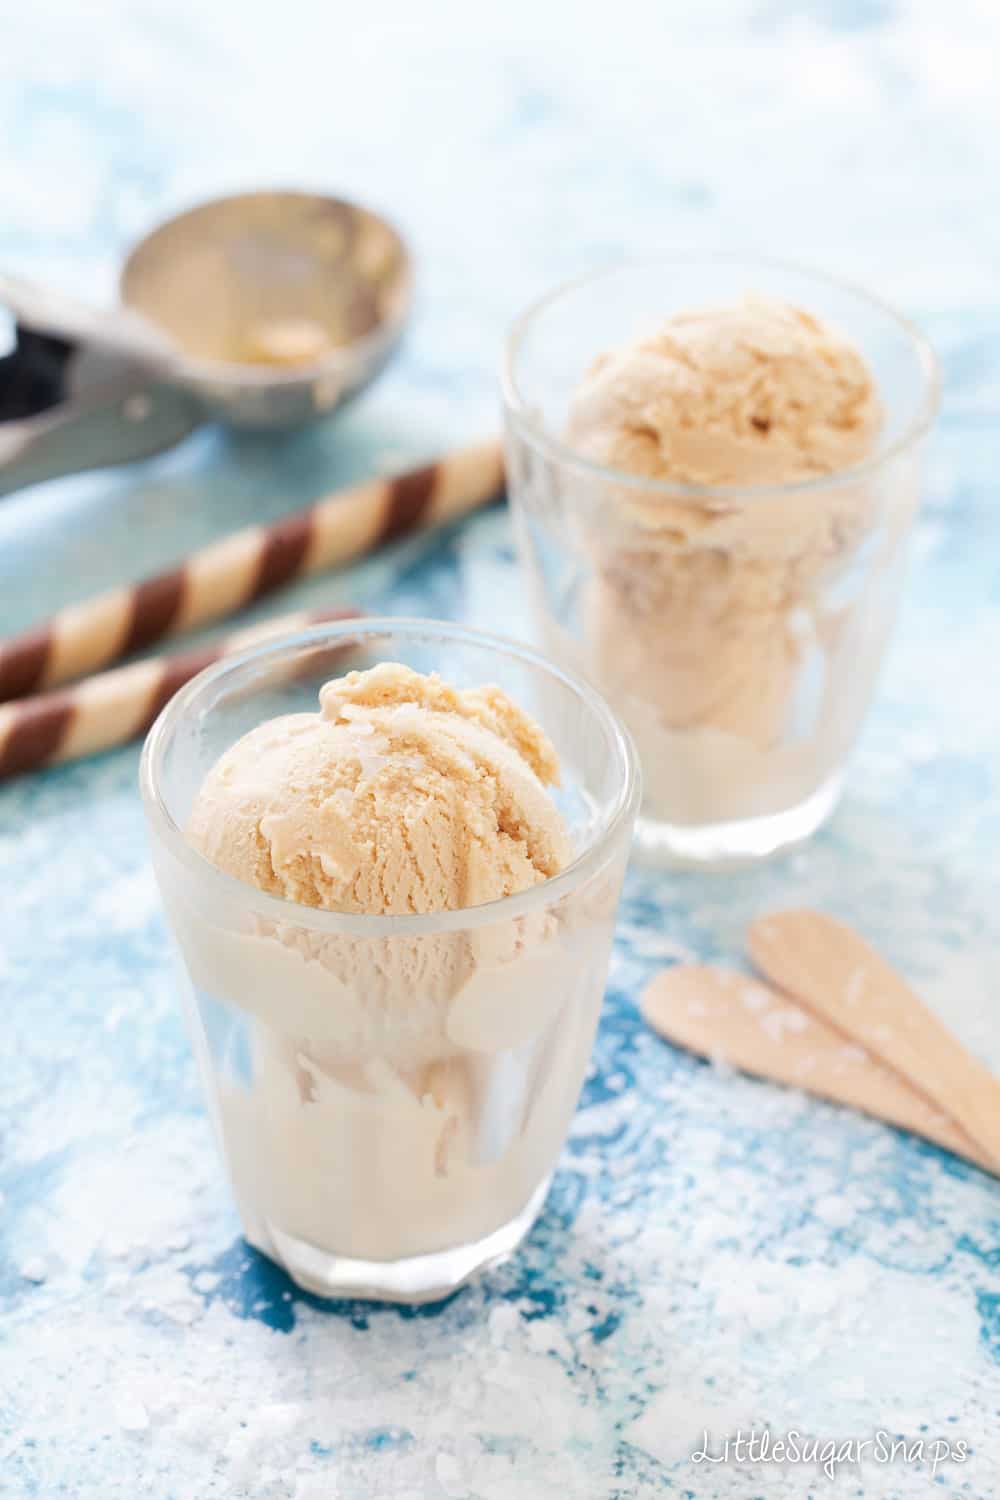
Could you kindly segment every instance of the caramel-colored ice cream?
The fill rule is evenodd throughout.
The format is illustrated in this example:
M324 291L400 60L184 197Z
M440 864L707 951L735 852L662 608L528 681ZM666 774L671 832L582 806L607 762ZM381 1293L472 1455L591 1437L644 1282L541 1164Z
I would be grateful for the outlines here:
M322 360L335 346L335 341L325 327L311 319L299 317L265 318L254 320L245 331L238 353L241 362L291 368L308 366Z
M188 821L188 837L198 850L222 869L260 889L312 907L372 915L420 913L464 909L518 892L559 872L571 855L565 827L545 786L558 780L556 753L538 727L497 688L457 691L434 676L424 676L401 665L387 663L328 683L320 694L320 713L290 715L267 722L245 736L222 757L206 779Z
M686 485L745 486L789 483L849 469L870 454L881 427L881 409L871 376L859 352L846 340L805 312L787 305L750 298L738 305L678 314L649 336L598 357L575 393L567 433L574 448L599 464L639 476Z
M836 332L795 307L751 298L735 306L678 314L649 336L598 357L574 394L567 437L576 452L624 478L605 482L601 506L589 509L580 524L595 573L585 607L588 664L634 730L643 758L649 812L674 824L722 822L786 807L815 777L816 758L829 748L815 743L827 656L842 646L848 614L837 592L873 523L874 496L865 481L847 474L874 452L881 429L881 407L872 377L858 350ZM844 473L846 479L803 489L795 486Z

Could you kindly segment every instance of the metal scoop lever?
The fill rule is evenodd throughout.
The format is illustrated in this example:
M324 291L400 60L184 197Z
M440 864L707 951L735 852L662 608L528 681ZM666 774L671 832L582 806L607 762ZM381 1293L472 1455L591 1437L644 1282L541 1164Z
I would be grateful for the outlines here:
M124 306L103 309L92 306L60 291L11 273L0 271L0 301L10 309L19 323L73 343L86 344L118 353L124 357L169 367L177 353L174 343L137 310Z
M143 459L174 445L205 420L205 407L189 390L155 379L143 365L97 349L77 350L72 344L19 328L16 350L0 360L0 495L70 473Z

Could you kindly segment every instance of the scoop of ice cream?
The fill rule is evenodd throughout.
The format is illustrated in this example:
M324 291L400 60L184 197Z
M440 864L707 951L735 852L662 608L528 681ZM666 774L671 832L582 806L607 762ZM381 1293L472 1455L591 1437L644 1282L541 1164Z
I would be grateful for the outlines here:
M759 808L768 755L813 736L823 710L833 652L857 584L851 572L878 515L878 491L863 477L846 473L875 451L882 412L874 381L858 349L810 314L788 305L750 297L737 305L679 313L648 336L599 356L573 396L567 429L569 444L593 462L643 478L706 488L678 494L618 483L583 486L574 519L594 568L585 599L589 666L640 739L647 775L647 804L673 823L725 820ZM781 487L842 473L845 477L810 491ZM724 783L713 788L702 764L728 767ZM695 775L678 773L680 737ZM745 785L733 785L742 756L747 768ZM764 487L745 496L738 487Z
M262 724L231 747L208 773L191 812L186 833L194 847L226 873L271 894L315 908L367 915L427 913L471 907L525 890L558 873L573 857L568 833L548 789L558 779L558 758L541 729L496 687L457 691L439 678L388 663L329 682L320 693L320 712L283 716ZM318 932L297 921L292 907L287 920L256 919L246 931L213 930L177 911L174 926L187 932L187 961L207 992L234 997L279 1030L290 1030L302 1055L352 1089L372 1085L366 1070L376 1063L388 1063L422 1098L425 1067L462 1050L449 1034L450 1007L464 986L533 951L552 934L548 910L508 917L475 931L355 934ZM296 1084L307 1098L312 1088L304 1074Z
M599 356L579 386L571 404L567 435L573 448L594 462L640 476L697 485L750 485L790 482L849 469L871 452L881 424L881 409L872 377L859 351L835 331L797 307L749 297L737 305L678 313L653 334Z
M308 365L321 360L333 348L333 342L326 328L312 319L297 317L258 319L250 325L243 337L240 357L245 362L288 367Z
M402 665L388 663L329 682L320 693L321 711L275 718L253 730L228 750L205 778L186 829L191 843L219 868L259 889L312 907L366 914L426 913L474 906L524 890L558 873L571 858L570 840L547 787L558 780L558 758L541 729L496 687L457 691L434 675L424 676Z

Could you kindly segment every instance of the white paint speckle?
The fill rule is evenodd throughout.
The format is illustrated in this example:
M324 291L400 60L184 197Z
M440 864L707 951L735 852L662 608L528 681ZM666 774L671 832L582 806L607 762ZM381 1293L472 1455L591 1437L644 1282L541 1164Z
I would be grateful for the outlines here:
M793 1007L788 1007L781 1009L776 1009L761 1015L759 1024L772 1040L780 1043L787 1034L799 1034L808 1028L808 1019L801 1011Z
M311 1477L299 1477L296 1482L296 1487L294 1493L294 1500L337 1500L339 1490L335 1480L332 1475L321 1478Z
M749 986L743 990L741 998L744 1008L749 1011L755 1013L765 1010L769 1003L769 996L766 991L755 986Z
M866 981L866 974L863 967L859 966L852 971L847 983L844 994L845 1001L848 1006L855 1007L861 1003Z
M461 1500L468 1495L468 1488L463 1478L461 1467L456 1457L450 1453L439 1452L435 1460L435 1473L439 1483L450 1500Z
M187 1299L161 1305L158 1309L166 1319L182 1326L190 1326L198 1317L200 1310L199 1306L193 1299Z
M826 1224L834 1228L843 1227L852 1221L855 1216L852 1208L847 1199L841 1196L831 1194L823 1196L817 1199L813 1206L813 1213Z
M40 1284L46 1281L47 1271L45 1260L40 1256L35 1255L24 1261L20 1268L22 1278L35 1284Z
M510 1302L504 1302L498 1304L491 1309L488 1320L491 1337L496 1344L503 1343L519 1327L521 1320L516 1308Z
M116 1402L115 1408L116 1418L119 1426L123 1431L135 1433L145 1432L149 1427L150 1423L149 1413L143 1402L127 1396Z

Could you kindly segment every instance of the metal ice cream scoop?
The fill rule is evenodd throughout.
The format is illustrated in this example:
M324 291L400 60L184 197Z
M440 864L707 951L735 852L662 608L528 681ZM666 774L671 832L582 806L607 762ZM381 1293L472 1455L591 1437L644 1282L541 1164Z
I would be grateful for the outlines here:
M241 427L292 427L329 413L369 383L395 348L409 312L412 264L400 235L381 217L345 200L298 192L263 192L215 200L167 221L139 243L127 258L120 279L120 305L104 312L19 278L0 275L0 301L15 317L17 336L15 349L0 359L0 494L63 473L141 458L172 445L206 419L217 418Z

